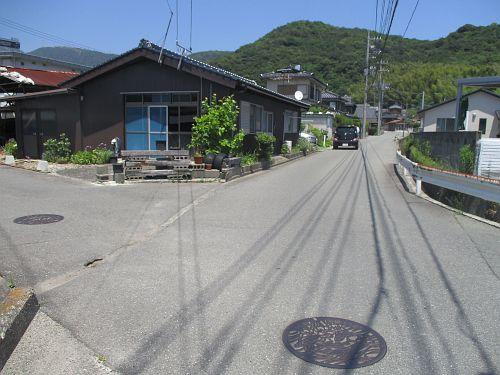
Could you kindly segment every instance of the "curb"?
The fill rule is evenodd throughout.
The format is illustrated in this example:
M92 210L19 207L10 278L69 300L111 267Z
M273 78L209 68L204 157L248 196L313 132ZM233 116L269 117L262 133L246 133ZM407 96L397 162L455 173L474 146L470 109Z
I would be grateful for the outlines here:
M33 290L26 288L18 288L16 287L9 292L5 299L0 305L0 372L4 366L17 345L21 339L24 333L36 314L39 308L38 302Z
M394 168L400 179L406 186L407 190L412 194L421 198L429 202L456 213L470 218L500 229L500 223L499 223L459 210L445 204L430 197L422 191L423 192L419 195L416 194L416 188L415 184L413 180L410 176L406 176L400 172L398 165Z

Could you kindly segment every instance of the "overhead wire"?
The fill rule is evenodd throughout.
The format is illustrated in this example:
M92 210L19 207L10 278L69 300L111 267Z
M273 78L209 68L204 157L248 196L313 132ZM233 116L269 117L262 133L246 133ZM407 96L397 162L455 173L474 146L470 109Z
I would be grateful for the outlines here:
M47 33L11 20L0 16L0 24L13 29L29 34L33 36L66 46L74 47L93 50L97 52L97 49L87 45L62 38L56 35Z
M414 8L410 18L404 32L402 36L404 38L409 27L411 23L417 8L420 0L417 0Z

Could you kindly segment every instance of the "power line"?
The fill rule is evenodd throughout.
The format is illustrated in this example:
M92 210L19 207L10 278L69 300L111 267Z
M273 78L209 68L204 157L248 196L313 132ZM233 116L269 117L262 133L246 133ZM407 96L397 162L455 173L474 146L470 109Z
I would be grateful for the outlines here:
M81 48L93 50L97 50L95 48L79 43L68 40L55 35L44 32L28 26L26 26L11 20L0 16L0 24L10 28L18 30L31 35L53 42L68 46Z
M395 5L393 9L391 18L387 32L385 36L384 42L383 46L381 50L381 55L384 53L386 45L387 40L390 33L395 14L399 1L400 0L396 0Z
M404 32L402 36L404 38L411 22L414 16L416 10L419 4L419 1L421 0L417 0L414 8L410 18Z

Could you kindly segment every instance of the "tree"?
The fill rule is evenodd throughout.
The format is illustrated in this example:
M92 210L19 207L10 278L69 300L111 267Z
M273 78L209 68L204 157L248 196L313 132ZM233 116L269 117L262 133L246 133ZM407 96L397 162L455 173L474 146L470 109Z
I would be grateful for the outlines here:
M244 135L242 131L237 132L237 121L239 110L233 97L229 96L218 100L216 95L214 94L211 99L205 98L202 102L202 115L195 118L195 123L192 129L192 136L190 146L199 152L235 154L239 153L241 149Z

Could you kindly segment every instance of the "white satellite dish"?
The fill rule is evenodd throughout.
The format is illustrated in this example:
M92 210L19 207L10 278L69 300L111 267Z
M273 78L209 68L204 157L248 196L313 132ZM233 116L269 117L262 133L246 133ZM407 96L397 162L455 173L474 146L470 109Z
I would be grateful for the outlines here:
M295 99L299 101L301 101L302 100L304 96L302 92L300 91L296 91L294 95Z

